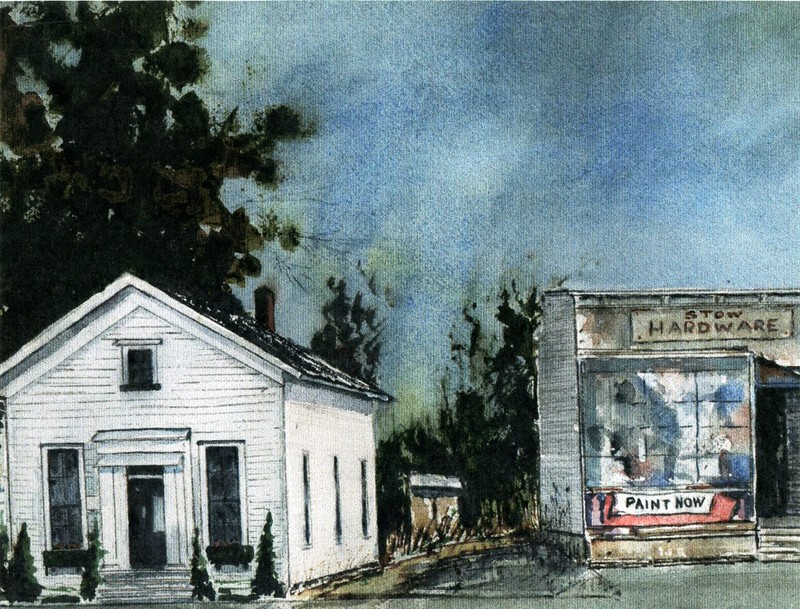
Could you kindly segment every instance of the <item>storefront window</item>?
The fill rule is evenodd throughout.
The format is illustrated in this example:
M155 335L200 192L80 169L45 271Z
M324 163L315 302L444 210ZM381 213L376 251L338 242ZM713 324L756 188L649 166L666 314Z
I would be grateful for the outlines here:
M751 478L750 423L747 368L734 370L710 371L648 370L644 371L602 372L587 375L584 417L584 450L587 487L592 488L623 487L685 487L693 484L724 488L748 487Z

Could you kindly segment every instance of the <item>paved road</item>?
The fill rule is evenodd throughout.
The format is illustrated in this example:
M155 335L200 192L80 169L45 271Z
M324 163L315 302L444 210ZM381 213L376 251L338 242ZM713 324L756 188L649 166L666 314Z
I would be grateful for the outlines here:
M155 609L185 609L194 606L210 609L435 609L565 609L580 608L603 609L800 609L800 563L740 563L725 565L607 569L589 573L575 580L575 585L554 596L533 595L527 582L520 580L517 589L514 578L501 587L488 588L489 597L485 597L482 589L469 588L443 594L426 595L422 592L400 598L262 602L245 604L227 603L214 603L167 605L151 605Z
M594 597L569 596L582 593L580 584L556 597L528 596L515 596L511 585L505 590L507 596L496 595L486 598L460 593L446 596L364 600L297 602L272 605L295 609L303 608L316 609L350 608L357 609L528 609L535 607L558 609L577 608L608 609L776 609L787 608L800 609L800 563L741 563L716 565L614 569L604 569L597 572L604 586L598 586L593 574L589 585L582 585L584 592L602 594Z

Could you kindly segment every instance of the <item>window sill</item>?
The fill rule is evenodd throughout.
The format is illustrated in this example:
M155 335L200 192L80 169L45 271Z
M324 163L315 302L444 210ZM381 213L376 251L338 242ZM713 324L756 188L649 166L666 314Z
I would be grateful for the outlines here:
M120 385L120 391L125 392L148 391L153 391L161 389L161 385L157 383L152 384L142 385L130 385L128 384Z

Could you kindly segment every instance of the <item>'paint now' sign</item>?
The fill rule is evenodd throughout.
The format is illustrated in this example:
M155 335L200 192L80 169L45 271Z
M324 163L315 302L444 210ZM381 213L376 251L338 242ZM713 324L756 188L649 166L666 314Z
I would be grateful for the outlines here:
M640 343L670 341L751 340L762 340L788 338L793 335L793 312L791 308L762 306L748 307L711 307L685 308L684 309L668 308L633 311L630 316L634 342Z
M689 514L710 514L713 495L708 493L684 492L678 492L655 494L638 494L616 493L613 511L615 515L633 515L637 516L650 515Z

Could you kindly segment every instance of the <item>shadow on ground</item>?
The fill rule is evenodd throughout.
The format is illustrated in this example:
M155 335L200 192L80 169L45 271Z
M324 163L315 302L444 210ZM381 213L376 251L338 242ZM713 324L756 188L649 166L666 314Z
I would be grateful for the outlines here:
M407 584L407 593L411 595L428 596L441 595L495 597L542 597L565 596L592 597L611 597L619 594L617 587L605 579L602 575L543 545L531 544L520 544L511 547L494 549L477 555L457 556L437 561L427 570L411 578Z

